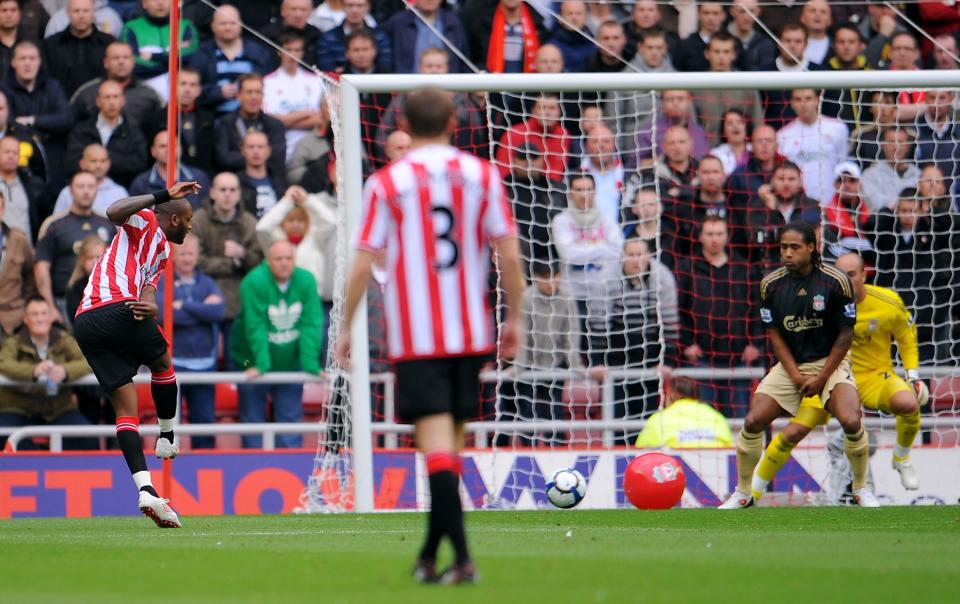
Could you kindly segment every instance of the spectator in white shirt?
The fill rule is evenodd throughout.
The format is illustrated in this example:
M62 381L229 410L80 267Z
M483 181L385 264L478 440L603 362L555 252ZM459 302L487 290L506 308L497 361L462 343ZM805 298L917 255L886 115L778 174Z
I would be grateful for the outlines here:
M600 211L596 206L596 191L594 178L588 173L574 175L569 179L568 208L554 217L551 223L554 244L562 264L561 272L564 276L566 289L576 305L584 350L588 341L587 324L602 323L607 310L605 301L610 282L618 278L623 244L623 236L616 220Z
M323 91L321 80L298 65L297 60L303 60L305 45L303 36L295 32L286 32L280 36L280 43L284 51L280 53L281 67L263 78L263 111L280 120L286 128L286 161L290 160L297 143L320 122L320 103L322 99Z
M826 0L810 0L804 5L800 19L801 24L806 27L808 36L804 56L810 63L822 64L831 52L828 30L832 24L832 16L830 7Z
M890 127L883 130L881 148L883 160L875 163L862 173L861 184L863 197L872 212L882 209L892 209L898 198L899 191L909 188L917 188L921 173L918 167L910 160L914 137L913 132L906 128Z
M326 32L341 24L344 20L346 16L343 6L343 0L327 0L319 5L311 14L308 20L309 24L317 28L322 32ZM377 21L372 15L367 14L365 21L368 26L372 28L377 26Z
M779 153L799 166L802 172L804 189L808 196L819 201L822 206L830 202L834 192L834 166L847 159L848 129L845 124L833 118L820 116L818 110L819 96L816 90L805 88L799 88L792 91L791 98L791 107L798 117L783 127L777 136Z
M599 125L588 134L586 140L586 153L581 166L583 171L590 174L595 184L596 207L603 215L611 218L615 224L619 224L621 212L620 208L621 192L624 180L624 172L623 167L617 155L614 135L606 125Z

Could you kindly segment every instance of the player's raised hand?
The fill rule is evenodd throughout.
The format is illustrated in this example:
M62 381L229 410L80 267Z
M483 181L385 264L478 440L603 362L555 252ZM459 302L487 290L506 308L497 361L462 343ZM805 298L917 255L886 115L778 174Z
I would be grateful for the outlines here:
M202 187L197 183L199 182L191 181L189 182L178 182L168 189L171 200L183 199L200 191Z
M139 321L148 318L155 318L158 314L158 307L156 303L139 300L135 301L129 301L125 304L130 308L133 313L134 319Z

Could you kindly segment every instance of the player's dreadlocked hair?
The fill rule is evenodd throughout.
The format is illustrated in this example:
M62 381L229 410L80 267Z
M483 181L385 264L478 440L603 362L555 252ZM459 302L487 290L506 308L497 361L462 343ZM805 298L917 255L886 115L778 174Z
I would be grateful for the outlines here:
M807 222L798 220L788 223L781 231L781 238L784 233L791 231L801 234L804 244L813 244L814 248L811 257L812 263L816 266L822 266L822 258L820 252L817 248L817 240L816 233L812 225Z

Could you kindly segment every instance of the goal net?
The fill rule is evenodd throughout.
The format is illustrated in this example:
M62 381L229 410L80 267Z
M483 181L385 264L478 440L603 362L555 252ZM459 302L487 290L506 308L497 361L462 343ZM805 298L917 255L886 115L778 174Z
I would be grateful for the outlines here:
M777 91L751 76L754 87L719 89L709 83L671 80L646 90L588 76L571 92L571 81L531 81L526 91L515 84L460 86L453 94L458 115L453 145L494 162L500 171L518 224L528 285L524 295L524 338L520 355L512 361L491 356L482 377L482 403L468 427L463 489L466 507L479 509L547 507L544 483L555 468L577 467L591 483L584 507L627 506L620 480L629 461L644 449L666 449L681 461L688 481L683 506L714 506L733 490L737 479L732 440L744 418L752 390L774 360L759 318L759 280L779 264L778 231L792 219L816 225L826 260L852 250L862 255L869 270L868 282L895 290L912 313L919 340L920 371L932 390L912 456L922 479L920 491L904 491L889 461L896 434L892 416L865 410L875 450L871 464L878 495L890 503L956 502L960 494L958 334L960 249L956 178L960 170L960 134L954 116L957 99L950 89L919 87L913 79L842 90L803 89L809 74L796 74ZM397 415L381 308L386 271L378 271L368 290L368 347L352 351L369 361L369 372L351 388L349 376L328 359L332 395L303 505L306 511L353 510L361 443L351 422L358 417L353 398L370 387L370 417L358 415L373 452L370 463L374 509L420 509L430 503L409 430ZM358 181L403 152L404 136L397 132L406 94L373 87L359 91L359 126L345 126L353 98L343 90L364 80L325 81L337 156L337 196L340 206L336 267L341 290L350 253L350 212L359 212ZM837 503L847 486L840 450L830 445L836 422L808 437L773 483L768 503ZM675 399L695 398L717 413L693 406L689 412L661 414ZM341 314L339 293L329 322L331 342L340 331ZM499 318L504 308L495 287L490 310ZM349 163L359 145L360 167ZM673 421L683 424L665 441Z

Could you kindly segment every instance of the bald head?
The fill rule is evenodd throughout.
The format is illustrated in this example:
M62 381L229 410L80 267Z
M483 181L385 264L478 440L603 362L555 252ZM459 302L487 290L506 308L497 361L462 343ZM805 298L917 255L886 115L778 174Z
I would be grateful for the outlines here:
M120 115L125 105L125 99L123 86L119 82L107 79L101 84L98 90L98 94L96 100L96 105L103 117L109 120L116 120Z
M849 252L838 257L836 263L837 268L845 272L849 270L862 270L865 265L862 257L858 254L853 252Z
M857 303L861 302L866 296L866 288L865 290L866 277L865 264L861 256L857 253L849 252L838 257L835 263L836 268L846 274L849 278L854 291L854 298Z
M221 6L214 12L211 23L211 30L218 44L223 44L235 42L240 38L241 32L241 18L237 9L233 5L226 4Z
M296 248L291 242L285 239L281 239L273 242L267 252L267 263L272 275L277 282L283 284L289 281L293 273L295 266L295 260Z
M185 199L177 199L155 206L155 212L159 215L182 215L188 210L193 209L189 201Z
M558 47L552 44L545 44L538 49L535 59L535 68L538 73L561 73L564 69L564 62L562 53Z

